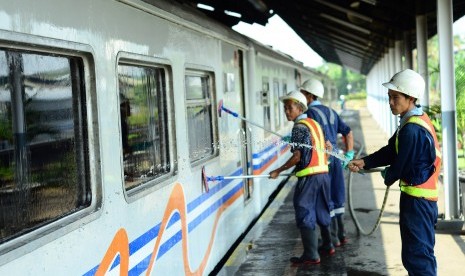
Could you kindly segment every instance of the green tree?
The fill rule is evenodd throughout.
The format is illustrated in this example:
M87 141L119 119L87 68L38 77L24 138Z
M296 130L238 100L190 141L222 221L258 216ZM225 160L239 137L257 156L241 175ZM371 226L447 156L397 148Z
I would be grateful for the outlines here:
M342 67L339 65L331 63L326 63L317 68L318 71L324 74L333 80L339 92L339 95L347 95L349 92L347 88L349 83L351 87L350 92L366 92L366 76L365 76Z
M454 52L455 73L456 89L456 102L457 130L458 142L463 146L465 142L465 52L464 50L465 42L461 36L454 36L453 42ZM441 120L440 116L441 112L440 105L440 84L439 80L440 76L438 37L434 35L428 42L428 60L430 99L430 106L427 111L432 119L439 137L440 137L441 127ZM465 150L464 152L464 158L465 156Z
M459 48L455 55L455 68L456 90L456 105L457 127L457 135L458 140L462 146L462 148L464 147L465 137L465 52ZM464 152L464 158L465 156L465 150Z

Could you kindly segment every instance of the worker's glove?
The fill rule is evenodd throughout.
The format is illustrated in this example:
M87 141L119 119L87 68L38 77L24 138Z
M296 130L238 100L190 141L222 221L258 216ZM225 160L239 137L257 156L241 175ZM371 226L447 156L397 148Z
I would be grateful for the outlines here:
M389 168L390 167L385 167L380 173L384 180L385 180L386 175ZM390 186L394 183L388 184L384 183L388 186Z
M388 169L388 167L385 167L380 173L383 179L385 179L386 174Z
M282 139L282 141L286 143L290 143L291 141L291 136L284 136Z
M354 156L354 151L352 150L345 152L344 156L345 158L345 160L344 160L342 165L344 169L347 169L347 166L350 161L353 160Z

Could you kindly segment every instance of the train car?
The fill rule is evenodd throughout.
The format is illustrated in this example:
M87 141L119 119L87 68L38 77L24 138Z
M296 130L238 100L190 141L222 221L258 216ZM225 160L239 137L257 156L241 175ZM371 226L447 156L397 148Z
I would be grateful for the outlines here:
M292 124L286 121L278 97L300 85L302 79L312 76L325 78L289 57L202 16L188 7L166 1L112 0L11 1L1 0L0 39L0 275L96 275L110 274L131 275L148 274L157 275L209 274L263 210L280 181L263 178L213 180L204 176L233 176L265 174L289 156L288 146L281 142L282 137L289 134ZM238 113L238 117L231 116L226 110Z

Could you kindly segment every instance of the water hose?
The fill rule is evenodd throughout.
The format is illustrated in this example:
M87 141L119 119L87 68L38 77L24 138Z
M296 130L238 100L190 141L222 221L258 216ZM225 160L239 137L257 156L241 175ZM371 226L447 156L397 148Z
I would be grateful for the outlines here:
M366 236L370 235L376 231L379 226L386 204L389 192L389 186L386 187L386 189L382 205L376 223L370 231L365 230L360 224L356 216L353 208L352 197L351 189L352 191L352 181L353 173L349 170L348 183L348 202L350 214L359 234L366 235ZM380 172L385 168L375 168L370 170L361 170L365 173ZM356 156L356 160L361 153L363 149L363 145L362 145Z

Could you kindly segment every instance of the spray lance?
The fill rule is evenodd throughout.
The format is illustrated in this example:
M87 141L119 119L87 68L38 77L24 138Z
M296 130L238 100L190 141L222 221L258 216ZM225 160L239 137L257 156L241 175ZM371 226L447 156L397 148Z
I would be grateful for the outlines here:
M276 132L247 119L236 112L233 111L223 105L223 100L220 100L218 106L218 113L220 118L223 110L224 111L234 117L249 123L264 130L273 134L281 138L285 141L285 137L280 134ZM344 162L345 163L347 163L351 160L349 160L344 156L333 151L330 151L326 149L321 149L313 147L310 145L300 145L314 150L326 153ZM290 143L288 144L292 145L294 144Z
M202 179L202 183L205 188L206 193L207 192L209 191L209 187L208 182L216 181L220 181L232 179L241 179L260 178L269 178L271 174L253 175L248 175L228 176L223 176L219 175L215 176L207 176L205 172L205 166L202 166L201 175ZM282 173L278 176L280 177L287 176L285 177L293 176L296 174Z

